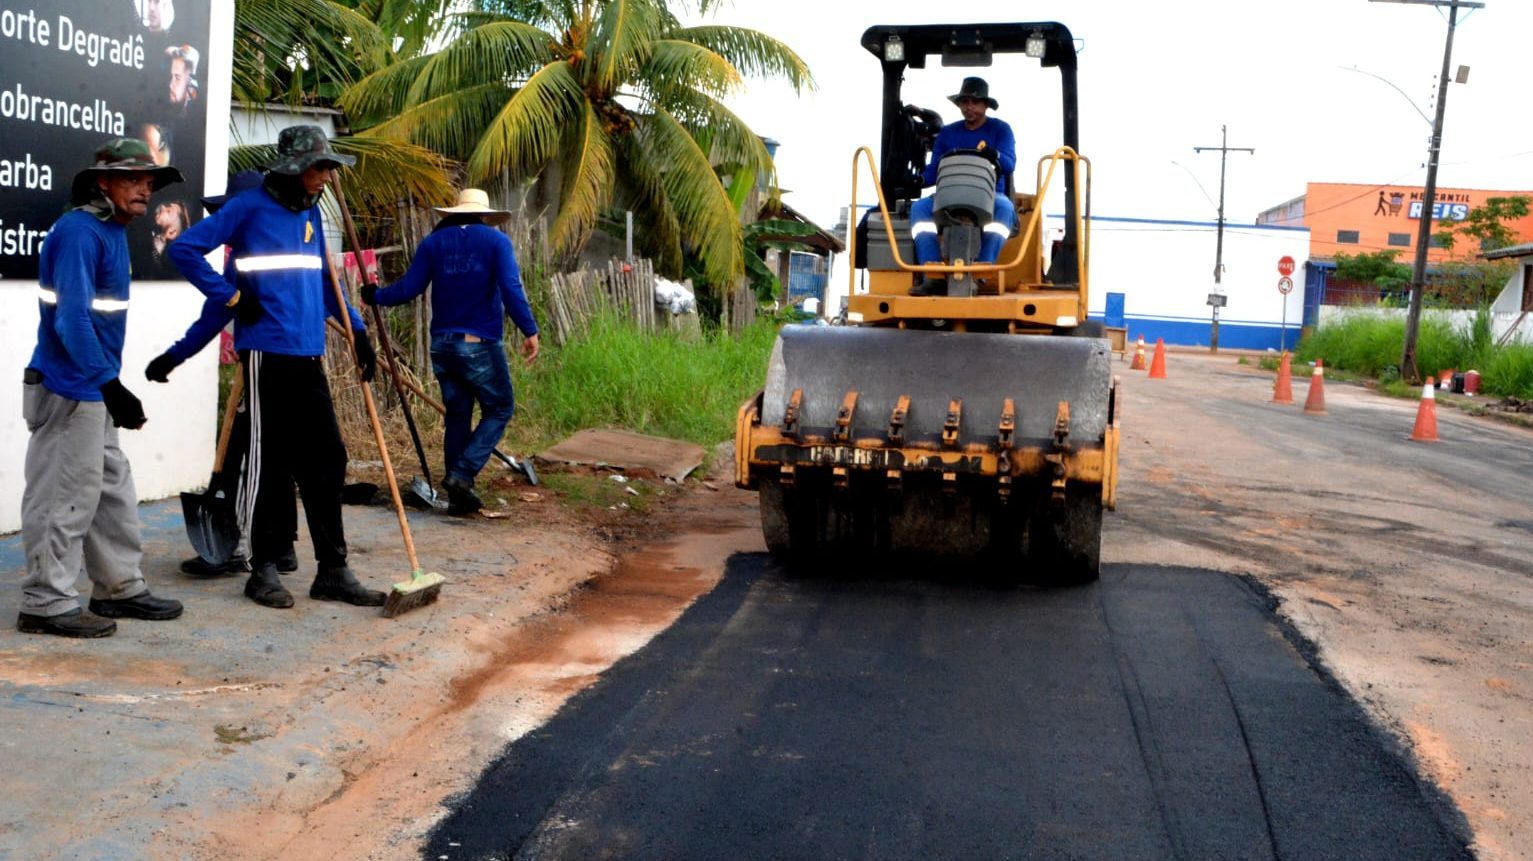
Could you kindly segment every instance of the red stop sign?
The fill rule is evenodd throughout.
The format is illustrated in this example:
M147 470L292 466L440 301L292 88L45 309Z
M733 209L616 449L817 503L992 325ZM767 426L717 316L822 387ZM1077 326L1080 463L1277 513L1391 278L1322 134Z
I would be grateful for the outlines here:
M1295 270L1295 260L1290 256L1286 256L1281 257L1278 263L1278 270L1281 275L1286 277L1292 275Z

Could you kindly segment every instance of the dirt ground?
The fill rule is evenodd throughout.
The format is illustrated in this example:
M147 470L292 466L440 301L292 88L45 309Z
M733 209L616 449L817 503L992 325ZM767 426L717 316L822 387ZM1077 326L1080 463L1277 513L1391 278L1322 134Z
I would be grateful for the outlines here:
M151 584L188 602L188 615L176 623L126 623L112 639L69 644L0 630L0 709L8 726L0 857L239 859L411 859L444 809L508 743L534 728L616 661L644 645L715 583L729 554L762 550L754 498L717 475L679 487L641 478L641 497L601 477L553 479L537 490L501 475L489 495L496 518L470 522L413 514L420 556L452 578L441 602L392 622L305 599L306 573L293 576L299 606L286 612L261 610L239 596L237 580L190 581L173 568L185 552L178 519L156 508L146 523ZM1223 356L1173 352L1166 382L1122 369L1126 407L1119 510L1106 519L1103 562L1199 566L1249 575L1270 587L1327 670L1403 743L1464 812L1486 861L1533 860L1533 653L1533 511L1523 475L1510 491L1440 481L1422 470L1353 462L1305 434L1290 413L1270 413L1268 375ZM347 509L355 552L367 572L406 571L387 508ZM1415 404L1389 400L1356 386L1331 385L1329 422L1374 414L1409 426ZM59 786L72 798L100 794L94 815L48 801ZM1464 423L1489 423L1443 410L1445 436ZM15 613L13 588L0 597L0 613ZM1533 447L1533 431L1508 429L1523 442Z

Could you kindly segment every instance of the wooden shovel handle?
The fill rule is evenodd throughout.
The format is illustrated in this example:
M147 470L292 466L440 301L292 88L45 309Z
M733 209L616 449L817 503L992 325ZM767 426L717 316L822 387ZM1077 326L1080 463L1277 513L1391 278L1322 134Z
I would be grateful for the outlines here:
M227 400L219 433L213 470L215 474L222 471L231 436L238 405L242 397L244 384L242 363L236 361L235 366L236 371Z

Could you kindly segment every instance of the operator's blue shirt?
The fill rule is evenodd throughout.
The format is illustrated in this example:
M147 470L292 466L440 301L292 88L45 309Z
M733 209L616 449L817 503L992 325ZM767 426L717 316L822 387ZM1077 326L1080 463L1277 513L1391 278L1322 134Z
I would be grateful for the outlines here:
M255 295L263 311L253 323L234 322L235 348L298 356L322 356L325 348L325 316L347 319L354 331L366 331L355 309L338 307L333 291L320 211L317 205L295 213L281 204L262 187L237 194L212 215L198 223L169 246L169 256L186 278L213 302L225 305L237 290ZM206 254L226 243L232 250L233 282L227 279L206 262Z
M981 142L995 150L998 162L997 191L1004 191L1005 177L1013 171L1016 164L1015 139L1010 125L996 118L987 116L984 123L974 130L969 130L961 120L944 126L935 139L929 161L923 173L923 186L933 186L936 182L938 165L944 156L954 150L979 148Z
M420 243L405 275L398 282L378 290L375 300L383 306L407 303L432 286L431 334L471 334L488 341L499 341L503 333L503 318L507 313L525 337L539 332L519 276L519 269L510 240L503 233L482 223L437 228Z
M37 344L28 366L42 373L44 386L56 395L80 401L102 401L99 387L119 376L125 335L131 273L125 227L113 220L103 221L85 210L67 212L52 226L41 248L39 264L39 301L40 315Z

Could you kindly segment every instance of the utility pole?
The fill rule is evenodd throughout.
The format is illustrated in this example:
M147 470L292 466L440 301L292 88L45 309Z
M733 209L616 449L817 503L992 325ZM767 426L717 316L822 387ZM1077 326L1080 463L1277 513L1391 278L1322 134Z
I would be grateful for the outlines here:
M1218 323L1219 309L1225 300L1221 288L1223 266L1222 262L1223 236L1225 219L1224 212L1226 168L1227 154L1231 151L1239 151L1254 154L1254 148L1230 148L1227 143L1227 126L1221 124L1221 147L1194 147L1195 153L1218 150L1221 154L1221 170L1218 212L1216 249L1216 261L1213 274L1214 278L1215 292L1209 296L1209 304L1212 309L1211 340L1211 352L1218 353Z
M1411 294L1400 363L1400 377L1411 384L1420 384L1421 378L1416 360L1420 316L1425 286L1427 261L1435 203L1437 174L1454 35L1459 8L1483 8L1485 3L1468 0L1374 0L1374 2L1391 2L1449 7L1448 26L1432 133L1429 142L1427 169L1419 219L1419 225L1412 277Z

